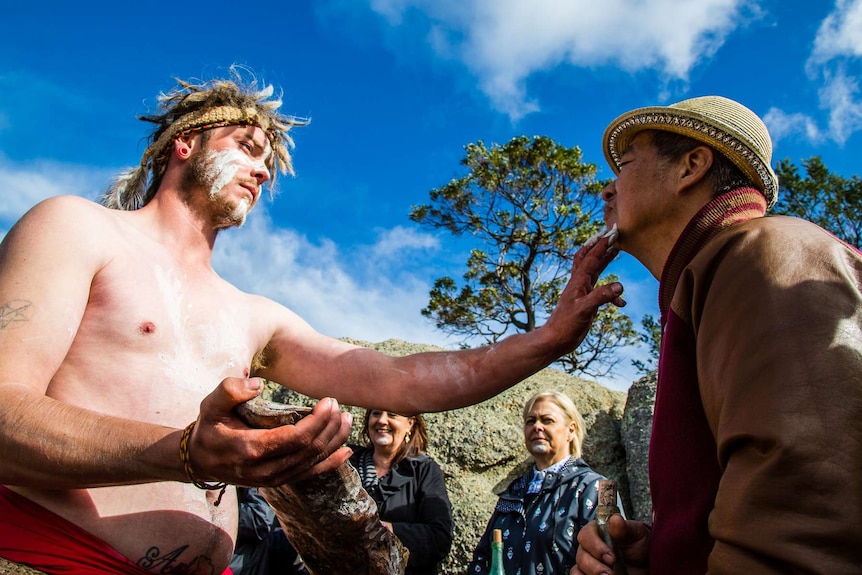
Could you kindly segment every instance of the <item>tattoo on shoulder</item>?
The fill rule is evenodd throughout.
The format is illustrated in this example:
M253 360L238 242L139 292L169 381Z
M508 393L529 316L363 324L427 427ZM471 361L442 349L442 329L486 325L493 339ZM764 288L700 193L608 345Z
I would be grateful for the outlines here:
M7 329L13 329L30 320L30 316L32 309L32 302L25 300L13 300L0 305L0 330Z
M179 561L179 557L189 546L185 545L164 554L159 547L151 547L144 556L137 561L136 565L146 570L151 570L158 574L171 575L217 575L211 558L205 555L199 555L188 562Z

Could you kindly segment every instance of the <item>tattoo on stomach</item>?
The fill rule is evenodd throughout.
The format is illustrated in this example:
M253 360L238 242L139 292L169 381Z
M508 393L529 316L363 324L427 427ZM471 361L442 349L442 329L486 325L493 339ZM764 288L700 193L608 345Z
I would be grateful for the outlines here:
M179 560L181 554L189 548L187 544L162 555L161 549L155 546L150 548L145 555L137 561L136 565L143 569L163 575L216 575L215 568L210 557L203 555L199 555L187 563Z

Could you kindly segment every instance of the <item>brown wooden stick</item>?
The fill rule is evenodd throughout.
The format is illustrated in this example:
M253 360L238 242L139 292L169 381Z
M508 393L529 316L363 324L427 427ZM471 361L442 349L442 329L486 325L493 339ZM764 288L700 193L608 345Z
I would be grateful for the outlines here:
M273 508L290 542L299 553L312 575L348 574L359 575L403 575L410 554L394 534L381 524L376 504L362 486L358 474L348 461L335 470L321 473L309 479L278 486L258 489ZM237 406L238 415L251 427L272 428L284 425L292 425L311 412L309 408L273 403L259 397Z
M616 561L613 567L615 575L626 575L627 570L623 561L617 550L613 540L609 532L609 521L612 516L621 512L617 504L617 484L615 480L598 480L598 504L596 510L596 521L599 532L605 542L612 550L616 558Z

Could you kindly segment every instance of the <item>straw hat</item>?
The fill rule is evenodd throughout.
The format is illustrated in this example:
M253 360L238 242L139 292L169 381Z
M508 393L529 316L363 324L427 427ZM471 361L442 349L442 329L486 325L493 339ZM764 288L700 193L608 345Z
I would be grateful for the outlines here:
M764 194L770 208L777 201L778 179L771 166L772 144L767 128L756 114L744 106L732 100L718 96L705 96L685 100L671 105L640 108L621 115L610 124L604 133L603 146L605 157L615 174L619 173L621 156L632 140L640 131L653 129L674 132L703 142L729 158Z

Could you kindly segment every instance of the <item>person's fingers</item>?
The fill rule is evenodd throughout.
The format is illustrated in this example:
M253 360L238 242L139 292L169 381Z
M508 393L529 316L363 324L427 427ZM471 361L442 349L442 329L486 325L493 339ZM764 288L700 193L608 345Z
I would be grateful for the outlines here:
M588 552L580 545L576 555L576 564L570 573L581 575L610 575L612 572L612 568Z
M581 298L581 302L585 307L590 308L594 307L596 308L608 303L613 303L621 307L627 303L620 297L623 292L623 285L617 281L611 283L602 285L595 288L590 292Z
M613 569L603 560L608 558L609 549L600 538L594 522L581 529L578 537L579 545L576 555L576 564L570 573L580 575L610 575ZM585 541L581 539L581 534L586 530L595 533L596 540L590 538Z
M636 539L639 535L635 529L630 525L622 515L614 514L609 518L609 531L611 536L622 543L629 543L628 539Z
M255 473L261 485L274 485L301 480L325 471L337 468L350 456L350 450L342 447L349 437L352 423L352 415L346 412L342 413L338 408L338 404L334 399L326 398L319 401L312 412L294 425L259 431L269 433L261 438L261 456L255 465Z
M347 440L349 433L349 424L344 434L345 415L349 417L349 414L341 414L337 400L331 398L324 398L316 404L310 415L297 422L296 429L307 441L308 456L314 460L315 465L330 455Z
M249 378L227 377L201 402L201 415L216 419L234 419L233 409L238 404L258 396L263 391L263 381L259 378Z
M291 474L289 481L293 482L302 481L325 472L334 470L346 462L353 453L351 449L346 446L340 447L328 457L319 463L301 472Z
M350 456L350 450L342 447L349 437L353 417L348 413L342 413L336 400L329 398L321 399L308 415L295 424L267 429L249 429L234 412L235 405L253 398L262 391L262 381L258 378L227 378L201 402L201 411L189 443L191 464L201 479L210 480L216 479L249 486L273 486L303 478L338 467Z
M621 515L613 515L609 521L609 529L614 542L615 551L608 546L600 535L594 522L581 529L578 535L579 546L576 556L576 561L579 571L575 572L585 575L612 574L614 565L618 562L624 562L628 572L632 575L646 573L648 568L649 544L649 527L642 522L625 520Z
M609 245L615 237L605 235L594 242L585 244L575 255L571 275L568 282L560 295L559 301L544 326L558 335L564 344L560 347L569 351L580 345L593 322L600 307L609 303L624 307L625 302L622 298L623 287L618 281L599 286L595 285L601 273L617 254L619 250Z
M620 307L625 306L625 301L619 297L623 291L620 283L616 282L600 286L595 286L601 274L619 253L618 249L611 245L616 236L602 237L596 244L584 251L582 259L573 263L572 279L578 282L580 279L580 285L576 285L582 293L582 297L587 297L595 293L598 300L589 300L585 302L598 307L607 303L613 303Z
M233 472L238 454L237 444L229 440L235 433L246 428L236 417L234 407L238 404L256 397L263 391L263 381L259 378L250 378L228 377L223 380L201 401L199 414L186 446L191 467L201 479L207 480L224 477L231 478L238 474ZM240 444L239 457L249 449L244 444Z
M573 258L572 273L572 280L582 289L588 291L596 282L600 275L619 253L618 249L610 244L611 238L602 237L597 243L590 245L584 245L578 250Z
M611 550L600 535L596 521L591 521L579 531L577 538L579 546L579 557L581 550L599 563L598 559L604 559L608 557L611 552Z
M591 285L595 283L600 275L606 268L619 254L619 250L615 247L609 245L607 238L604 238L586 253L580 263L580 267L579 271L588 275L591 281Z
M312 469L315 469L320 462L325 461L329 461L330 456L343 446L349 437L352 424L352 415L346 412L342 413L338 408L337 402L333 399L328 421L327 425L317 439L317 445L315 451L315 455L312 462Z

